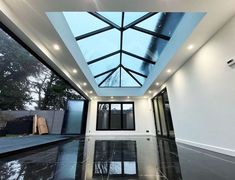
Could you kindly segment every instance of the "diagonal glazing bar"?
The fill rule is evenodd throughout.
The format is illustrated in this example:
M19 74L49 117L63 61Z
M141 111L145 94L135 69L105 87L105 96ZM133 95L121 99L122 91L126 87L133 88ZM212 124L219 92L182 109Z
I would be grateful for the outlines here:
M125 68L122 64L122 67L126 69L128 71L143 77L146 78L147 78L147 76L141 73L135 71L126 67Z
M122 52L128 55L141 60L147 63L153 64L157 63L155 62L145 58L132 53L128 52L124 50L122 50Z
M88 62L86 63L89 65L104 59L115 55L121 52L120 51L120 50L113 52L109 54L103 56L95 59Z
M117 67L113 68L104 72L94 76L94 78L96 78L103 75L108 73L111 72L116 69L116 68Z
M143 85L129 72L123 65L122 67L134 80L141 86Z
M170 37L156 32L150 31L146 29L140 27L135 26L131 27L131 28L144 33L157 37L168 41L169 39L170 41Z
M112 26L109 26L102 28L88 33L75 37L76 41L89 37L103 32L113 29L113 27Z
M148 13L141 17L130 23L126 25L123 29L126 30L129 28L130 28L143 21L154 15L158 13L159 12L151 12L149 13Z
M119 64L116 68L112 69L111 73L100 83L99 84L98 86L100 87L114 72L121 66Z
M105 17L100 14L96 12L87 12L90 14L94 16L99 19L108 24L114 28L118 29L119 30L120 30L120 26L119 26Z

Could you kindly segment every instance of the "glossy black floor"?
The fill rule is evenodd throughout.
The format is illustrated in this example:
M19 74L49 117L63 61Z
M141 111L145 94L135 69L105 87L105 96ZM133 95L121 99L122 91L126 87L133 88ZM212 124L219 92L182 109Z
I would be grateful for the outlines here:
M65 180L76 179L133 179L176 180L180 179L187 180L219 180L223 179L230 180L235 180L235 158L184 145L180 144L173 143L175 142L159 139L158 143L154 137L140 137L136 138L124 137L118 139L114 137L104 138L101 137L83 139L74 139L70 141L51 146L6 157L0 159L0 180L10 180L20 179L31 180L42 180L61 179Z

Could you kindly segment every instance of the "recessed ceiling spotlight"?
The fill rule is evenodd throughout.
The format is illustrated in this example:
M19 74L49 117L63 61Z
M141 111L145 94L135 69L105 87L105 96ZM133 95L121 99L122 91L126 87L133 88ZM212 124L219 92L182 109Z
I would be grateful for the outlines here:
M94 91L89 91L90 94L94 93L92 92Z
M58 44L54 44L53 47L55 50L59 50L60 48Z
M131 97L127 96L128 99Z
M191 44L186 48L189 50L193 49L195 47L193 46L195 45Z
M77 70L76 69L71 70L74 71L72 72L76 74L77 72Z
M86 86L88 84L85 82L84 81L83 86Z
M148 91L151 95L152 91L151 90Z
M168 70L165 72L170 73L173 71L171 69L166 69Z
M161 84L158 82L156 82L156 85L159 86Z
M113 99L115 97L112 96L109 98Z

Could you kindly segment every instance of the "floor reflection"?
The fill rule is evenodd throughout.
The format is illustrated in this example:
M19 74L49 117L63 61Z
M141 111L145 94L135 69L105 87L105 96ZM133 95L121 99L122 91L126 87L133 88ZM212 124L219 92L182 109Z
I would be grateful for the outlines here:
M137 168L137 158L136 145L136 141L109 141L97 140L99 141L95 141L95 151L94 160L93 173L93 177L125 177L138 177Z
M121 138L113 137L106 138L102 137L89 137L85 139L77 139L55 145L45 148L29 151L12 156L0 158L0 180L13 180L17 179L34 180L40 179L44 180L59 179L67 180L78 179L120 179L167 180L199 180L206 180L210 179L217 180L224 179L229 180L233 180L235 176L235 158L180 144L175 145L175 142L161 139L157 141L155 137L125 137Z

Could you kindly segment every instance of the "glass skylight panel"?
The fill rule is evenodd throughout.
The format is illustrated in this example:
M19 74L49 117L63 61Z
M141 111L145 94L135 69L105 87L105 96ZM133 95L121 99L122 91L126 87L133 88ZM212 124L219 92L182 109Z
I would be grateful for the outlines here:
M157 13L139 12L63 12L63 13L87 64L91 71L99 87L141 87L155 64L159 59L162 52L169 41L174 31L181 19L184 13L167 13L161 12ZM123 33L122 40L121 37L122 31Z
M152 40L152 39L156 39L156 37L154 37L148 34L137 31L132 29L129 29L125 31L124 30L123 48L124 50L132 53L142 57L145 57L147 53L152 58L153 56L153 55L149 49L150 44ZM148 60L157 61L156 59L150 59Z
M99 61L95 63L90 64L89 67L91 71L94 76L104 72L112 69L116 67L120 64L120 54L118 54L113 56L112 56Z
M63 12L63 13L68 24L72 32L75 37L91 32L108 26L106 23L93 16L86 12Z
M121 86L124 87L139 87L140 85L126 72L122 67L121 69L121 78L122 78L121 82Z
M115 29L111 29L111 30L103 32L78 41L77 42L81 50L86 61L90 61L105 55L111 53L120 49L120 35L119 31Z
M143 16L148 13L146 12L125 12L124 21L124 26L128 25L129 24L134 21Z
M147 79L145 77L138 75L134 73L130 72L141 84L144 84L144 81Z
M122 65L127 68L135 71L145 75L147 76L149 72L149 67L150 69L151 64L150 64L138 59L125 54L121 55L123 56L122 61Z
M161 12L145 20L140 23L139 22L136 26L152 31L171 37L174 31L182 17L184 13L163 13Z
M107 73L103 75L96 78L95 79L96 83L99 84L111 73Z
M97 12L106 18L113 22L119 26L121 26L122 14L122 12Z
M119 87L120 85L120 68L118 68L105 82L101 84L101 87Z
M162 13L158 13L154 15L141 22L137 24L136 25L136 26L141 27L143 28L154 32L156 28L157 25L159 25L159 20L162 15Z

